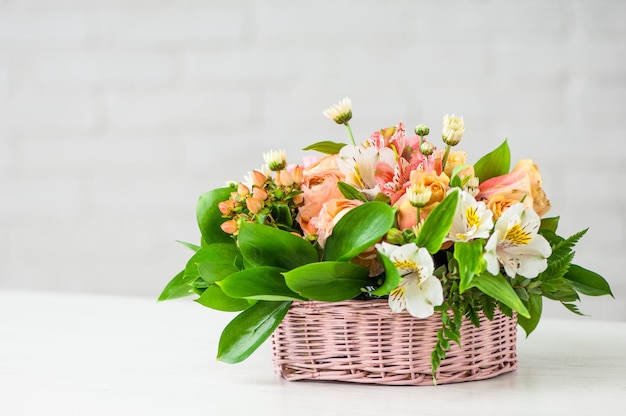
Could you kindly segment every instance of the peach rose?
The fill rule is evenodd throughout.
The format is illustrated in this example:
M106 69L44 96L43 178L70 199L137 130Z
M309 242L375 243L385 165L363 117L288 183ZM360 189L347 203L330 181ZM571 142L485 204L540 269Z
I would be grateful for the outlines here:
M531 208L541 217L547 213L550 208L550 203L545 194L541 186L541 178L537 166L529 159L525 159L518 162L514 168L510 173L489 179L479 185L479 192L476 197L477 200L486 200L489 207L493 206L495 210L494 213L497 217L506 208L516 202L522 201L526 207Z
M425 172L421 170L416 170L411 172L410 183L411 185L427 187L431 192L431 196L426 206L420 209L421 216L423 220L445 197L449 186L449 177L444 173L437 175L435 171ZM398 224L401 229L409 229L417 224L417 218L416 208L412 206L405 193L394 205L398 210Z
M333 155L324 157L313 163L302 171L302 181L301 185L303 204L300 208L296 219L306 235L313 235L317 233L317 228L311 223L312 219L316 218L319 214L323 204L330 200L344 197L337 185L338 181L343 181L345 178L339 170L336 162L337 156Z
M466 152L460 151L450 151L448 157L444 171L444 172L448 177L452 177L453 170L458 167L466 164ZM474 176L474 170L473 166L469 165L458 173L459 178L463 179L468 176Z
M343 198L338 199L331 199L323 204L318 216L310 222L317 228L318 242L321 247L324 247L327 238L331 235L335 225L349 211L358 206L363 204L363 202L358 200L351 200Z

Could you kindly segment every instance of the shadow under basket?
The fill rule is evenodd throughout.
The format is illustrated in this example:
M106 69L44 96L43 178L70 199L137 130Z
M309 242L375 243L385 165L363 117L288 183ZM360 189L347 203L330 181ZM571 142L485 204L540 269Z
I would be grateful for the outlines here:
M434 385L431 369L431 353L436 340L436 333L441 327L440 317L437 313L426 319L417 319L405 312L397 314L392 313L386 300L353 301L340 302L294 302L286 316L272 335L271 341L274 365L278 374L289 381L304 380L338 381L360 383L394 385ZM509 318L497 310L492 321L481 314L478 328L464 318L461 333L461 348L453 341L436 374L437 385L485 379L515 370L517 366L516 342L517 328L517 317Z

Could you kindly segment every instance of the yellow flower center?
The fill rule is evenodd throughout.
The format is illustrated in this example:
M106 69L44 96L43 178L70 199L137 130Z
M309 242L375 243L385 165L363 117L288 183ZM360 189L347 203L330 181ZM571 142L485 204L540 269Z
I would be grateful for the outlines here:
M401 286L398 286L390 292L390 297L395 298L393 299L404 298L405 288Z
M476 227L477 228L480 224L480 218L475 207L468 207L465 213L466 220L468 228L472 228Z
M398 269L403 269L416 270L417 268L417 264L412 261L408 260L401 260L394 262L394 264Z
M526 245L532 241L532 237L529 232L525 232L519 224L515 224L510 228L507 231L504 239L516 245Z

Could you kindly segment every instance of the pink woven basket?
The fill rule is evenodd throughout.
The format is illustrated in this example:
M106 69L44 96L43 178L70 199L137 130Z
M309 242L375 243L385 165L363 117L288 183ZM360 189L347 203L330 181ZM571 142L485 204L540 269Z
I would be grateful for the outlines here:
M436 314L426 319L417 319L407 313L393 314L385 300L326 302L294 302L285 318L273 334L271 340L274 365L277 373L287 380L318 380L391 385L434 385L431 370L431 354L436 338L436 332L441 326L440 317ZM517 369L516 346L517 319L505 316L498 311L491 322L481 314L479 329L465 320L462 327L461 349L453 342L436 375L437 384L443 384L486 379Z

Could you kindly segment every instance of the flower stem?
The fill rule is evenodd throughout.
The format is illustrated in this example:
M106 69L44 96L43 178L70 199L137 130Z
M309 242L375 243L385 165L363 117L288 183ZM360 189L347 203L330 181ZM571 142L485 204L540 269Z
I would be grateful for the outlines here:
M417 208L416 206L417 215L416 220L416 224L418 224L419 225L421 221L421 213L419 205Z
M447 160L451 147L450 145L446 145L446 147L442 160L442 172L444 171Z
M344 123L348 131L352 144L356 146L356 145L351 128L348 122L346 122Z

